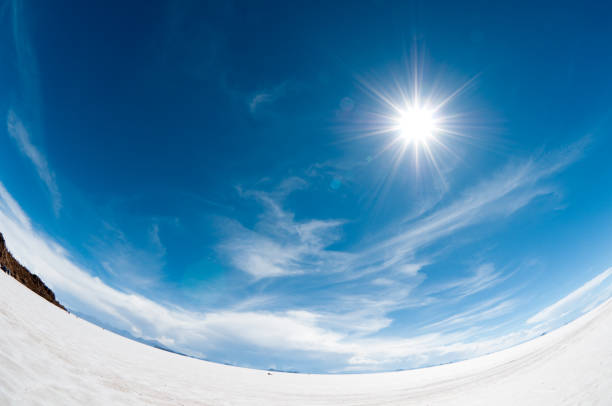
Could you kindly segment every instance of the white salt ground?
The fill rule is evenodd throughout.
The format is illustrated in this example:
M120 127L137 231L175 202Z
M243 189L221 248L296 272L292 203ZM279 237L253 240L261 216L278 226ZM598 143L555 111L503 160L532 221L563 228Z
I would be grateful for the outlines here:
M0 405L322 405L612 405L612 301L607 302L566 326L539 338L501 352L453 364L400 372L354 375L320 375L276 373L222 365L172 354L121 337L82 320L48 303L10 277L0 272Z

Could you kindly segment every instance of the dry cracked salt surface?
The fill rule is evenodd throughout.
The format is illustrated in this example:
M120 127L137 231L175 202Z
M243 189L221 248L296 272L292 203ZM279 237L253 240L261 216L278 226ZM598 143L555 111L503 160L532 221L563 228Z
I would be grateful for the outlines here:
M124 338L78 318L50 304L5 274L0 272L0 405L321 405L612 405L612 299L566 326L541 337L500 352L461 362L428 368L399 372L345 375L321 375L276 373L216 364L162 351Z

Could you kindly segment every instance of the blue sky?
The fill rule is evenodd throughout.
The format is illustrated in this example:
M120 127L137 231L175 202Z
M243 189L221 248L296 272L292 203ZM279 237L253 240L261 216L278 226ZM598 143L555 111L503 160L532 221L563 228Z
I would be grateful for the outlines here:
M16 257L48 283L67 307L138 337L156 340L172 349L204 358L243 366L317 372L355 372L411 368L477 356L532 338L576 317L612 295L612 171L608 160L612 56L608 40L612 35L604 5L519 4L395 2L378 1L325 5L279 3L187 2L61 2L52 6L17 0L0 2L0 108L6 124L0 138L0 229ZM438 107L433 138L418 145L398 136L396 117L419 89L419 104Z

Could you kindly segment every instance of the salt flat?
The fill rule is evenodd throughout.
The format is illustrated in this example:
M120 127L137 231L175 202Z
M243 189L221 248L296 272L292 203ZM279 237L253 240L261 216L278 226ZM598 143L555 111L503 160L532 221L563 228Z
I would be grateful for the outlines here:
M453 364L400 372L352 375L321 375L276 373L222 365L172 354L121 337L69 314L50 304L5 274L0 272L0 405L334 405L612 405L612 301L608 301L575 321L549 334L501 352Z

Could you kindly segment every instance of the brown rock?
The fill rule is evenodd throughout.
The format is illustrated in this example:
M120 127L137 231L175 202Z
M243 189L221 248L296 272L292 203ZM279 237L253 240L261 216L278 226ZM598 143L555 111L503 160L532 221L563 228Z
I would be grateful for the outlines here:
M47 287L44 283L37 275L33 274L19 263L6 248L5 241L1 232L0 235L0 268L6 273L7 273L34 292L48 301L65 310L65 308L56 300L55 295L52 290Z

